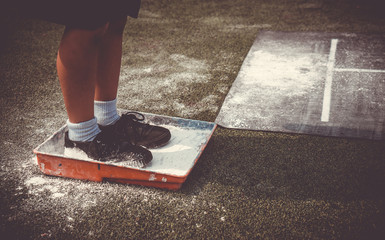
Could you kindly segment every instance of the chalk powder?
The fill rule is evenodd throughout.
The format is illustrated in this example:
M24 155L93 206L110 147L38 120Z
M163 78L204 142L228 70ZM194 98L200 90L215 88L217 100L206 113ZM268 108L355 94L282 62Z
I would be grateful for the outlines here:
M281 122L298 122L301 115L297 114L296 110L308 105L307 99L317 94L323 83L323 74L327 61L327 54L322 51L309 48L300 44L285 45L284 51L281 50L282 46L279 40L275 41L264 41L260 40L251 48L244 62L238 75L231 88L217 117L216 122L220 125L231 128L250 129L254 129L272 131L282 131Z
M144 168L137 168L160 173L181 176L186 175L193 165L201 149L202 144L206 144L207 138L211 134L211 130L202 130L190 128L182 128L168 125L164 126L170 130L172 136L170 141L166 146L155 149L149 149L153 155L153 159L149 165ZM87 157L85 153L81 151L75 152L71 151L69 156L65 150L64 156L84 160L92 160ZM114 162L110 161L105 163L126 167L134 168L131 161Z

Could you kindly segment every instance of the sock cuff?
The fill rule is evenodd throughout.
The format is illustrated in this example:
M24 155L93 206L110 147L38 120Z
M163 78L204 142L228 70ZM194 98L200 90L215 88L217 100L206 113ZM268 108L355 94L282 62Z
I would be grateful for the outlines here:
M115 100L107 101L94 101L94 113L97 119L97 123L103 126L112 124L116 122L120 117L118 114L116 105L117 101L117 99L113 99Z
M117 100L117 98L113 99L115 100L105 101L100 101L94 100L94 103L100 106L107 104L112 104L116 106Z
M71 123L68 119L67 122L68 131L69 135L69 139L73 141L81 141L83 142L88 141L92 141L100 131L100 130L97 124L97 120L95 117L92 119L84 122L76 123Z

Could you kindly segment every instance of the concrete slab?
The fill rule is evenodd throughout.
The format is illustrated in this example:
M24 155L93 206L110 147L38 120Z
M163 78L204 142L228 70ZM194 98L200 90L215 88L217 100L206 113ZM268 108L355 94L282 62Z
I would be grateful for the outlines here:
M260 34L254 43L247 56L236 79L227 96L216 120L219 125L230 128L311 134L340 137L350 137L372 139L384 139L385 133L385 46L384 35L335 34L331 33L320 33L278 32L265 31Z

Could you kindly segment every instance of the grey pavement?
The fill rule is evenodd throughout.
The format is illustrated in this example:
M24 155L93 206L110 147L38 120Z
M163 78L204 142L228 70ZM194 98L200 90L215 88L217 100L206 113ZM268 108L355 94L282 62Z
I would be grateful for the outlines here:
M36 165L32 150L63 125L67 118L55 69L56 53L64 27L41 21L13 17L3 11L0 18L0 233L1 239L383 239L385 235L385 142L358 139L321 137L317 136L256 131L217 129L199 161L180 190L176 192L132 185L89 182L43 175ZM371 34L385 34L385 20L381 1L341 0L275 0L271 1L229 0L204 1L192 0L144 0L138 20L130 19L125 30L124 52L118 100L119 108L213 122L251 46L261 30L282 31L302 31Z

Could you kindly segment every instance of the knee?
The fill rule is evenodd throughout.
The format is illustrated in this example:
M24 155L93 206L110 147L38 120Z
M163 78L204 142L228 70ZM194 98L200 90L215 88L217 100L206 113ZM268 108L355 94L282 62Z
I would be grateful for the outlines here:
M68 40L79 43L84 43L92 45L96 45L100 44L108 29L108 23L105 24L95 29L89 30L80 29L68 27L66 27L63 37L62 41L64 40Z
M124 31L125 25L126 27L127 17L123 17L118 19L110 21L108 25L108 33L122 35Z

